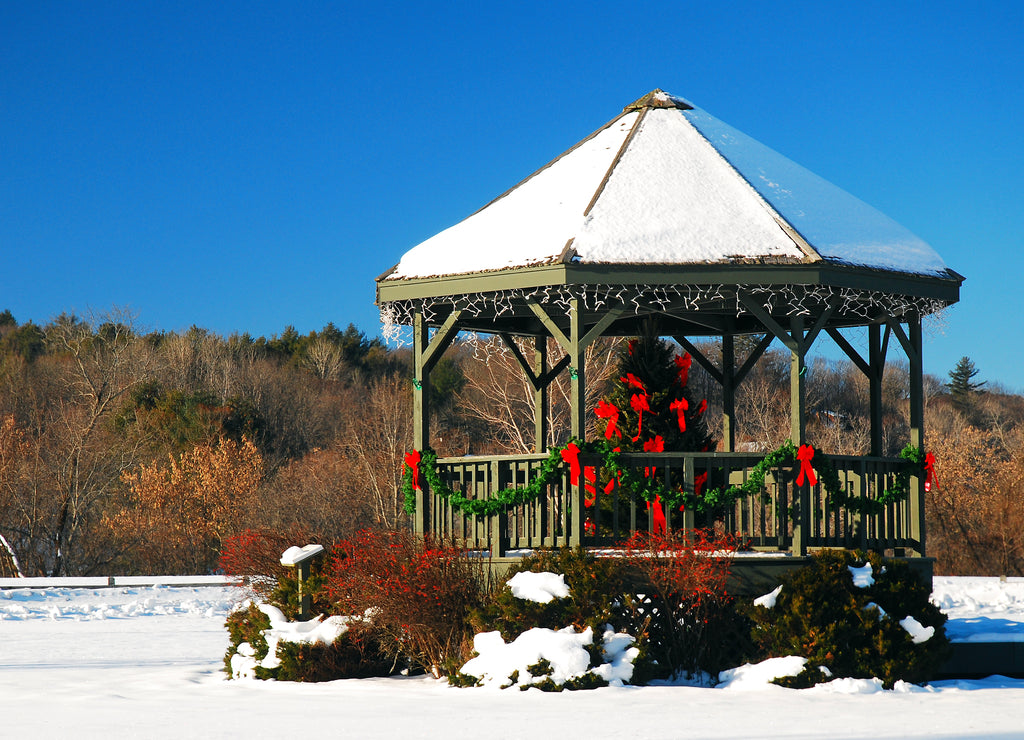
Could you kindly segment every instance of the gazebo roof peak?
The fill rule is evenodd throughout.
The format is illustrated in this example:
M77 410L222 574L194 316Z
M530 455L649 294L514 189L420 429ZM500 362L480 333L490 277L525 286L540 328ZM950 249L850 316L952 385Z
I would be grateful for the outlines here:
M680 97L672 95L658 88L636 100L623 108L623 113L648 108L674 108L682 110L691 110L694 106L684 99Z

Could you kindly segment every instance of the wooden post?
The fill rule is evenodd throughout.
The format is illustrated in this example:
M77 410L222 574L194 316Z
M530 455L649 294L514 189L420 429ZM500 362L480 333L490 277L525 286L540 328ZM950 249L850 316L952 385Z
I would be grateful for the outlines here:
M885 365L885 357L882 349L881 326L877 324L872 324L868 326L869 338L869 371L868 375L870 399L870 452L872 456L881 456L883 451L882 408L882 388Z
M415 450L425 450L429 445L429 372L425 359L426 352L429 342L429 328L421 310L416 307L413 314L413 445ZM430 521L430 498L423 488L416 490L416 507L413 523L415 534L422 536L428 533Z
M502 558L506 555L505 540L508 535L508 513L503 510L491 521L488 535L491 543L491 558ZM490 464L490 485L491 491L499 491L507 487L511 481L506 473L510 472L510 468L503 468L498 460L492 460Z
M578 298L571 300L569 309L570 332L568 353L571 359L569 368L570 376L571 419L570 428L572 437L585 439L586 431L586 393L584 347L584 332L583 301Z
M806 395L805 380L806 368L805 355L806 351L803 318L799 316L791 318L791 356L790 375L791 405L791 441L798 447L806 442ZM794 555L801 556L806 555L807 549L806 537L809 533L810 491L810 483L797 487L796 492L797 518L793 526L793 540L792 551Z
M534 389L535 422L535 441L534 448L536 453L542 453L547 450L548 438L548 418L549 396L547 383L543 383ZM538 335L534 340L535 344L534 355L534 370L536 378L543 378L547 372L547 337Z
M923 337L920 317L916 316L908 321L910 352L908 350L910 395L910 444L923 450L925 445L924 428L923 352ZM910 537L917 544L911 554L923 557L926 552L926 538L924 484L923 476L919 472L911 477L909 497Z
M722 429L722 449L726 452L735 452L735 438L736 428L735 405L735 346L734 335L727 334L722 336L722 382L723 404Z
M583 300L576 298L571 301L569 313L570 329L568 353L571 359L569 368L570 376L571 418L570 432L572 437L585 440L586 436L586 386L585 377ZM577 484L571 487L572 492L570 518L570 546L578 546L582 544L585 512L584 499L585 476L583 475L581 462L581 475Z
M683 459L683 468L684 490L691 493L694 491L695 472L694 459L691 455ZM692 508L686 507L683 512L683 530L689 532L696 528L695 520L695 513Z

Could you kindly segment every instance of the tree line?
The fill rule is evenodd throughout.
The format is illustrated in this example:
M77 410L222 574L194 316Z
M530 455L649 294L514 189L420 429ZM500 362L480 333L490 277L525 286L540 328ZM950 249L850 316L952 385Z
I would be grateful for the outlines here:
M336 542L366 527L396 528L406 524L401 505L402 457L412 447L411 353L369 337L352 325L300 334L292 327L268 338L239 334L223 337L195 326L184 332L143 332L132 314L117 309L94 315L62 314L44 325L18 322L9 310L0 314L0 530L27 575L80 575L122 573L202 573L214 570L223 539L247 529L270 530L310 541ZM928 496L929 552L939 558L939 572L1024 574L1024 435L1024 398L974 380L977 370L965 357L946 381L927 377L927 443L938 459L939 485ZM511 352L497 340L457 341L431 373L433 448L442 455L528 452L534 448L533 389ZM868 383L851 363L816 359L808 371L809 441L835 454L864 454L869 445ZM759 451L775 450L788 436L788 354L769 349L737 391L738 448ZM886 371L883 402L885 454L895 455L908 442L906 365L894 361ZM618 340L606 338L587 349L587 374L591 408L609 390ZM567 378L552 384L548 444L562 444L568 437L569 398ZM721 413L720 388L695 364L689 382L695 396L708 401L708 420ZM716 358L717 344L700 345L705 356Z

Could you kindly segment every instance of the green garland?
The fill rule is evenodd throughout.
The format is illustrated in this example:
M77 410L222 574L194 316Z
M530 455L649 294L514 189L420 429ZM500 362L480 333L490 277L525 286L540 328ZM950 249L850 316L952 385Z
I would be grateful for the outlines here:
M465 513L478 517L489 517L504 511L507 507L526 503L537 499L545 488L562 474L562 462L561 453L565 447L551 449L548 457L542 464L538 475L525 488L510 488L499 491L489 499L469 499L443 482L436 468L437 454L429 449L421 453L419 468L433 493L445 499L455 508ZM404 468L402 489L404 498L404 509L410 515L415 512L416 504L415 489L411 467L406 464Z
M537 500L546 487L563 475L564 462L561 453L574 442L583 454L602 453L603 467L619 480L620 485L635 492L648 502L660 501L671 508L684 507L703 513L730 508L740 498L764 495L764 480L769 470L785 464L796 464L798 450L790 439L754 466L743 484L708 490L698 497L694 492L666 489L654 476L646 477L620 464L620 452L607 442L589 443L572 440L564 446L552 448L536 477L524 488L505 488L488 499L469 499L443 482L436 468L437 454L431 450L422 451L419 468L432 492L448 501L450 505L466 514L478 517L488 517L500 513L509 507ZM907 499L911 474L925 465L922 449L908 445L899 456L912 464L897 473L894 488L884 490L876 499L853 498L843 490L838 474L828 458L815 449L814 464L820 483L828 495L828 502L854 512L870 515L881 513L889 504ZM416 499L412 468L405 464L402 485L405 512L412 515L416 508Z
M918 447L908 445L900 453L900 457L910 463L896 474L894 487L883 490L875 499L859 498L853 499L842 488L834 468L825 459L825 464L818 468L821 474L822 483L829 495L828 502L847 509L847 510L868 515L878 515L890 504L905 500L909 493L910 478L915 471L923 471L925 462L924 452Z

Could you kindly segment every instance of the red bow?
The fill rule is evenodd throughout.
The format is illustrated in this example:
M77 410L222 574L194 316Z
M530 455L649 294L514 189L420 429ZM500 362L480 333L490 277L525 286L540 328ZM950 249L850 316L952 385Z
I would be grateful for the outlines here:
M703 415L706 411L708 405L706 399L702 399L702 400L697 410L697 415Z
M660 435L656 435L655 439L651 439L644 442L643 448L645 452L664 452L664 440ZM656 468L652 467L645 468L645 477L649 477L654 475Z
M635 394L631 398L630 403L633 410L637 412L639 416L638 421L638 434L631 440L635 442L639 440L642 434L642 417L644 411L650 411L648 397L645 392L643 395Z
M421 453L415 450L414 451L407 453L404 458L405 465L412 469L412 482L414 490L422 490L419 481L419 471L418 469L421 458Z
M706 484L708 477L707 470L699 475L696 476L694 482L694 493L696 497L700 497L702 494L703 488ZM681 511L685 511L685 504L682 504L679 509Z
M650 511L653 507L653 526L655 534L665 534L667 529L667 521L660 500L660 496L656 495L655 502L647 502L647 507Z
M679 430L681 433L686 431L686 427L685 412L688 408L688 401L685 399L677 399L670 404L669 409L677 413Z
M578 447L574 443L570 442L560 453L562 460L570 465L570 481L572 485L579 485L580 473L580 467L578 458L580 451Z
M797 458L801 464L801 468L796 480L798 486L804 485L805 476L808 483L812 486L817 485L817 480L813 469L810 463L814 455L814 448L810 445L802 444L797 453Z
M674 359L675 363L678 369L679 384L684 387L688 384L688 375L692 362L692 356L688 353L684 353L683 357L677 356Z
M609 420L605 431L605 437L610 440L613 434L617 435L621 438L622 434L617 427L617 423L620 413L619 409L615 405L603 400L600 401L595 409L595 414L600 418L605 418Z
M924 485L924 490L929 493L933 487L937 492L939 489L937 479L934 468L935 460L933 453L928 452L925 457L925 463L924 467L926 474Z
M646 390L641 380L632 373L627 373L626 377L620 377L620 381L626 384L628 388L636 388L642 391L646 394Z

